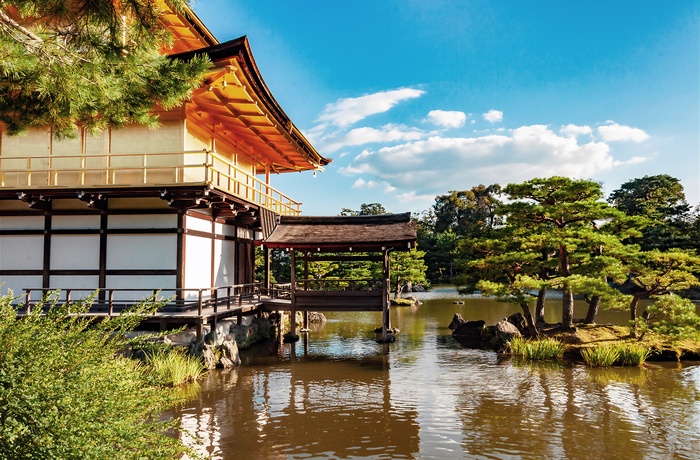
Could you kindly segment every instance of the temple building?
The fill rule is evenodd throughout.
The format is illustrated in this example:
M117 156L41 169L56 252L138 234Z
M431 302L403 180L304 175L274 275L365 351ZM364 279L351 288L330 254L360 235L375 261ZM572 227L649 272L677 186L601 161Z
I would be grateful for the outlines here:
M51 129L31 129L26 136L10 136L0 123L0 295L12 290L18 295L32 288L58 288L79 290L112 289L115 299L145 297L155 288L184 302L202 288L245 284L254 282L254 243L271 234L279 216L297 216L302 205L272 186L271 177L280 173L321 170L330 160L320 155L299 131L274 98L259 72L246 37L219 43L192 11L168 13L165 18L175 38L172 55L182 59L198 54L207 54L213 64L200 88L180 107L167 111L156 109L162 123L156 131L137 125L93 135L81 131L74 139L56 140Z

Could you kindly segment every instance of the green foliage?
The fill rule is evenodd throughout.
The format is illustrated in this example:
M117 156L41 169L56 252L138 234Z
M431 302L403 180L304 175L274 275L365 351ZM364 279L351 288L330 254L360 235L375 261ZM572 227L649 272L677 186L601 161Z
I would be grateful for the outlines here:
M503 224L503 217L496 212L501 203L498 198L500 194L500 186L494 184L487 186L481 185L473 187L469 190L455 191L436 197L434 205L417 219L418 229L418 246L426 252L427 277L434 283L453 282L463 264L478 256L465 252L466 247L462 246L458 249L459 241L463 239L486 238Z
M178 458L185 449L177 438L166 435L166 430L174 428L177 421L159 422L158 415L172 403L167 391L152 384L141 363L121 356L127 344L124 333L132 330L145 315L155 311L159 304L150 299L130 313L95 323L79 314L89 309L91 299L67 305L58 305L55 295L42 306L36 306L28 316L18 318L10 296L0 297L0 430L0 459L89 458L95 459L146 458ZM42 307L46 307L46 314L41 314Z
M686 201L683 188L679 180L668 175L662 174L629 180L612 192L608 200L613 206L631 216L639 216L645 218L648 223L642 234L630 241L640 245L643 250L659 249L664 250L672 248L685 248L692 247L693 241L689 238L690 220L690 207Z
M515 337L509 341L509 347L512 354L523 357L530 360L542 360L561 359L568 348L567 345L553 338L545 338L533 340L526 339L519 337Z
M207 58L196 58L187 62L171 59L161 54L161 49L167 49L172 39L163 19L163 3L146 0L79 2L68 0L15 0L0 3L0 121L5 123L10 134L20 133L32 126L51 127L57 138L75 136L80 125L92 132L133 123L155 126L158 118L151 112L154 105L168 108L176 106L199 85L202 75L210 65ZM179 11L186 6L186 0L175 0L167 2Z
M654 303L648 306L644 315L644 325L656 333L664 335L675 341L686 339L700 341L700 317L696 312L696 306L692 301L680 297L674 294L659 296L654 298Z
M603 346L596 346L582 349L581 354L584 361L588 365L594 367L611 367L620 357L620 351L617 346L605 345Z

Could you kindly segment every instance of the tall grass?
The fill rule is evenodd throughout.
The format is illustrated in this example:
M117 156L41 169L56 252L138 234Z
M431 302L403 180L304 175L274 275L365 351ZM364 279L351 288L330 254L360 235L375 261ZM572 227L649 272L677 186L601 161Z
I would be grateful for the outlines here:
M509 340L509 346L512 354L524 357L531 360L543 360L558 359L562 358L567 348L565 344L553 338L546 338L535 340L529 340L519 337Z
M192 356L181 350L177 349L169 350L158 350L151 354L147 355L146 362L146 373L155 385L171 387L176 387L185 383L197 380L205 372L205 368L199 358Z
M584 361L587 365L594 367L610 367L620 358L620 352L617 346L605 345L603 346L599 346L582 349L581 354Z
M637 343L618 343L586 348L581 351L582 358L587 365L595 367L609 367L615 364L626 366L638 366L644 363L651 354L650 348L644 345Z
M648 347L638 343L623 343L616 346L618 347L620 364L624 366L638 366L644 363L651 354L651 350Z

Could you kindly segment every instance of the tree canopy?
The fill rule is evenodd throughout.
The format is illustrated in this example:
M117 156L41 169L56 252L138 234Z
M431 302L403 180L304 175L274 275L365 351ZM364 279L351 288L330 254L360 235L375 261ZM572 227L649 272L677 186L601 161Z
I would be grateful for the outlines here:
M153 0L124 0L120 2L105 0L78 2L71 0L9 0L0 3L0 118L10 134L18 134L33 126L50 126L57 138L74 136L79 126L93 131L135 123L154 127L158 121L152 110L156 105L167 109L180 104L200 82L203 73L209 66L208 58L198 57L186 62L169 58L162 53L173 39L162 18L164 2ZM186 4L186 0L168 0L167 5L180 11Z

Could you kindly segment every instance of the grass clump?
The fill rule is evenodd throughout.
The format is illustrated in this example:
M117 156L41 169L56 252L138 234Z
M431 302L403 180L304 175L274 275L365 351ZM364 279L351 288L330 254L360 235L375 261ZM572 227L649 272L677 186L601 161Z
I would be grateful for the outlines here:
M606 345L581 349L581 354L583 359L586 364L592 367L611 367L620 357L620 352L618 346Z
M558 359L562 358L567 349L567 345L554 338L546 338L534 340L528 340L521 337L517 337L510 340L509 345L512 354L524 357L531 360L545 360Z
M161 349L146 357L146 373L150 378L152 384L159 386L176 387L186 383L195 381L202 376L205 371L205 367L199 358L190 355L180 349L173 348L169 350Z
M642 344L636 343L622 343L617 346L619 354L619 361L622 366L638 366L644 363L651 354L650 348Z

